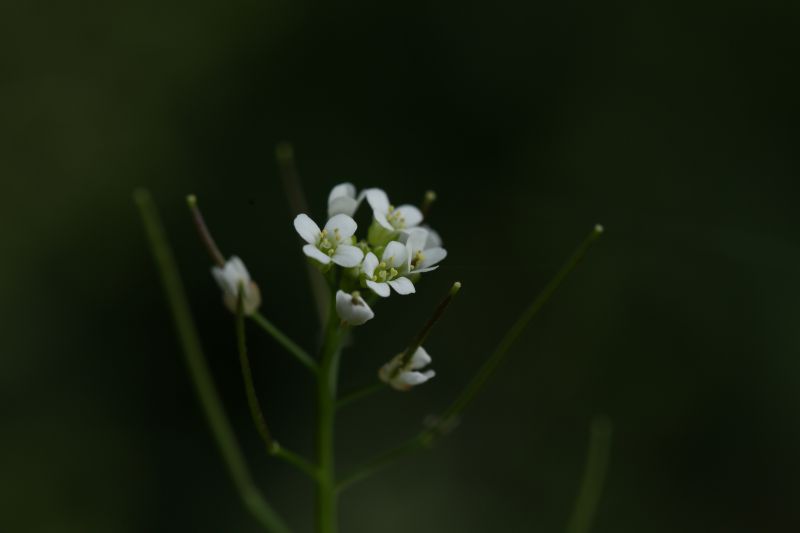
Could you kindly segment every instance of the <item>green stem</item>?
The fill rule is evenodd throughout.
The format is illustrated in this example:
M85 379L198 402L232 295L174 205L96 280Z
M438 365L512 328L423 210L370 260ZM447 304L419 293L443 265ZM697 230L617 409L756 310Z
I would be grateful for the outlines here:
M404 367L405 369L415 353L425 341L433 328L442 317L455 296L457 295L463 285L459 282L455 282L444 299L439 304L432 315L423 327L408 345L401 358L401 364L397 365L391 377L394 378Z
M337 491L340 492L352 485L362 480L367 478L393 463L399 459L429 445L432 439L430 434L424 431L408 441L396 447L383 452L371 459L343 478L337 485Z
M230 423L225 413L205 360L178 268L164 231L156 208L148 191L141 189L134 192L134 200L139 210L155 262L165 291L172 316L179 338L186 363L202 408L231 477L246 507L265 530L275 533L290 533L290 529L283 520L266 501L254 483Z
M302 364L314 373L318 372L318 365L308 353L283 333L259 312L256 312L249 316L251 319L270 335Z
M566 533L589 533L603 489L610 455L612 435L612 426L610 420L604 416L599 416L592 420L590 439L587 455L587 459L580 490L571 516L566 529Z
M488 381L527 326L569 275L580 262L587 251L603 231L602 226L596 225L554 277L511 327L494 351L481 367L473 378L461 393L440 418L441 424L446 425L470 404Z
M267 424L257 396L253 380L246 342L245 319L243 307L243 289L240 285L237 300L236 328L237 344L241 369L247 398L253 422L266 447L267 451L271 452L276 443L273 439Z
M581 260L591 245L603 232L603 228L597 224L572 255L538 296L513 325L494 351L457 398L439 418L435 426L424 429L405 444L380 454L345 477L339 484L339 491L365 478L407 454L416 451L421 447L430 446L439 437L448 433L458 419L460 412L467 407L484 386L527 325Z
M256 391L251 370L246 343L245 316L243 306L243 291L240 286L237 301L237 310L236 329L238 350L247 399L254 424L265 445L266 449L269 454L281 459L294 466L307 475L316 480L318 476L317 468L299 455L284 448L274 439L267 425Z
M385 383L379 381L375 383L343 395L336 403L336 408L341 409L350 404L379 392L388 388Z
M336 533L338 528L337 519L337 499L335 483L334 438L335 411L341 336L341 331L335 308L335 298L330 298L331 306L328 312L328 320L317 383L318 415L316 441L317 463L319 467L316 501L316 533Z
M276 441L270 451L270 454L289 463L297 468L311 478L316 481L319 479L319 468L298 454L280 446Z

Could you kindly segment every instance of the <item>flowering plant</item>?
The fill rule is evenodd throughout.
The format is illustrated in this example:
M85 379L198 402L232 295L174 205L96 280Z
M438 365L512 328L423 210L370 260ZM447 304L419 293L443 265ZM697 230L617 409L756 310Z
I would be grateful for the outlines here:
M307 259L317 305L323 319L323 340L317 358L280 331L278 327L259 312L262 292L239 257L224 258L212 237L193 194L187 200L199 234L214 263L211 273L221 291L223 304L235 317L237 344L244 386L254 424L269 454L290 464L312 479L316 486L315 532L332 533L338 531L337 504L340 493L357 481L365 479L399 457L432 444L453 429L464 409L470 404L514 344L522 331L580 260L603 228L596 226L549 284L522 314L451 405L430 420L410 441L376 456L348 474L340 476L335 467L334 432L336 410L383 389L406 392L431 380L437 374L430 368L433 356L422 346L462 286L456 281L427 321L405 347L398 347L398 352L385 354L387 363L376 369L376 381L350 394L338 394L338 371L343 339L355 328L365 326L375 315L374 307L394 294L405 296L415 293L422 282L422 274L436 270L448 255L437 232L423 223L436 195L428 192L421 207L391 204L385 191L373 187L359 193L351 183L337 184L329 193L327 219L321 228L306 212L290 150L283 146L278 153L290 201L296 212L293 225L303 243L301 249ZM220 401L201 348L177 268L149 193L140 189L135 195L163 282L189 370L201 404L223 456L246 507L267 531L280 533L292 531L255 486ZM312 373L316 380L315 458L308 459L277 443L265 419L251 373L247 349L245 322L249 319L265 331ZM598 499L607 457L610 431L607 423L601 420L593 426L589 458L583 485L568 530L576 532L586 531ZM371 224L361 233L353 216L363 206L371 211Z

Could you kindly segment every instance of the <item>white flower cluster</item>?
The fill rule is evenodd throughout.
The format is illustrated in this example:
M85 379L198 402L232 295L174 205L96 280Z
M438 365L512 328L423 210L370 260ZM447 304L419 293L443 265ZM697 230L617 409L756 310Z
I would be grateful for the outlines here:
M375 188L363 190L359 195L352 184L344 183L333 187L328 200L328 220L322 230L307 214L298 215L294 221L294 228L307 244L303 248L303 252L324 269L337 265L345 269L350 278L355 278L362 288L368 288L380 297L388 297L392 289L400 295L415 293L414 281L417 275L434 270L447 254L437 233L430 229L420 226L423 220L423 214L417 207L410 205L392 206L384 191ZM373 219L366 238L360 241L355 235L358 226L352 218L365 198L372 211Z
M393 206L384 191L376 188L366 189L359 194L351 183L342 183L333 188L328 199L328 219L322 230L307 214L300 214L294 220L294 227L304 241L303 253L324 272L329 273L337 266L341 268L341 275L330 275L329 280L338 282L334 308L342 322L350 327L362 325L376 316L360 292L366 288L378 297L387 298L393 291L401 295L416 293L415 284L422 273L435 270L447 254L437 233L428 227L422 226L423 214L417 207L410 205ZM239 291L242 291L243 312L248 315L256 313L261 303L261 295L258 287L252 280L243 262L236 255L225 261L216 250L219 265L212 268L212 274L222 291L224 303L232 312L236 312ZM407 362L401 353L379 370L379 378L397 390L407 390L432 378L435 374L433 370L422 371L431 361L431 357L420 345ZM365 199L372 212L372 222L364 239L356 237L357 224L353 217Z
M342 183L332 188L328 200L328 219L322 229L307 214L300 214L294 220L294 227L304 242L303 253L325 273L336 266L341 267L340 286L336 296L336 310L341 320L351 326L362 325L374 317L374 313L358 290L368 289L381 298L389 297L392 291L402 295L416 293L415 285L420 274L434 270L447 255L439 235L431 229L421 225L424 217L420 209L412 205L393 206L384 190L375 188L365 189L359 195L352 183ZM433 377L434 371L418 372L420 368L430 363L430 356L421 347L406 366L397 358L383 367L378 376L397 390L406 390ZM356 236L357 224L353 218L365 199L372 212L372 221L365 238L360 239Z

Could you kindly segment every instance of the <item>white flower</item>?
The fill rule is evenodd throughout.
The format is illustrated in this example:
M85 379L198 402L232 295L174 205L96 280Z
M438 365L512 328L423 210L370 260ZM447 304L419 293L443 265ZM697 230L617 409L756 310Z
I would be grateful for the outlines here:
M355 290L352 294L339 290L336 295L336 309L339 316L343 321L352 326L357 326L362 325L374 317L374 313L365 301L361 297L359 292Z
M364 194L358 197L356 195L356 189L354 185L348 182L335 185L329 194L328 203L328 216L332 217L338 214L343 214L352 217L363 200Z
M300 236L308 243L303 248L304 254L324 265L331 262L346 268L354 267L361 263L364 256L362 250L352 244L352 239L357 227L356 222L349 216L340 213L330 218L322 231L311 218L304 214L300 214L294 220L294 226Z
M423 221L423 214L417 207L410 205L402 205L396 208L390 204L389 200L386 194L382 189L372 188L364 191L367 200L373 211L373 215L376 222L385 229L394 232L406 230L417 226Z
M438 264L447 256L446 250L436 243L442 243L437 234L432 239L430 231L422 228L415 228L409 232L406 244L408 259L408 264L407 269L409 274L417 274L434 270L438 268Z
M434 377L436 373L432 370L428 370L424 372L419 372L419 370L430 364L432 359L425 349L420 346L415 352L407 364L403 365L403 354L401 353L386 364L379 371L379 378L396 389L402 391L407 391L412 387L423 383Z
M249 315L254 313L260 305L261 301L261 297L259 288L251 279L249 273L241 259L236 256L233 256L225 263L224 267L211 267L212 274L223 293L223 300L227 308L235 313L237 309L239 287L242 286L244 291L243 296L243 307L245 314Z
M399 294L404 295L414 293L415 289L413 283L407 278L402 276L400 272L407 268L408 255L406 246L396 241L392 241L385 248L380 262L374 253L370 252L365 257L361 267L365 277L366 285L381 297L388 297L390 293L390 286Z

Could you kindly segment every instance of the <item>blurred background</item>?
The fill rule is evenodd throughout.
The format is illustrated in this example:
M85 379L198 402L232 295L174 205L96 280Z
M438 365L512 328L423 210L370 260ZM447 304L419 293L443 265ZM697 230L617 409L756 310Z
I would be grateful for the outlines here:
M0 532L258 531L239 501L198 408L131 196L137 185L152 190L177 256L214 376L257 479L297 532L310 531L312 486L282 464L265 457L249 419L236 357L232 317L224 310L183 201L193 191L224 253L241 255L262 288L264 314L310 350L319 343L300 248L273 158L276 142L292 141L314 217L324 218L328 189L340 181L385 188L396 203L418 203L428 188L440 193L430 218L451 254L414 296L389 298L343 357L342 389L369 383L378 367L406 344L453 280L463 281L463 292L426 345L434 358L435 380L407 395L385 393L342 413L338 432L341 469L413 434L426 415L446 406L592 225L601 221L607 233L527 332L453 435L344 494L341 513L342 533L562 531L579 486L591 417L606 412L616 430L606 487L594 532L780 532L800 529L800 401L798 190L798 5L784 2L333 3L237 0L230 2L10 2L0 6L0 243ZM310 454L314 389L304 370L260 331L249 329L255 377L274 433L286 445Z

